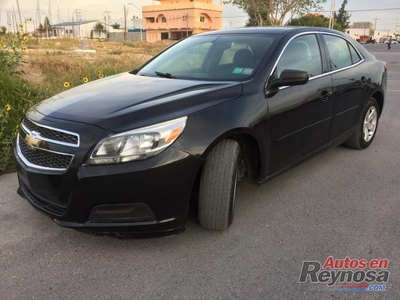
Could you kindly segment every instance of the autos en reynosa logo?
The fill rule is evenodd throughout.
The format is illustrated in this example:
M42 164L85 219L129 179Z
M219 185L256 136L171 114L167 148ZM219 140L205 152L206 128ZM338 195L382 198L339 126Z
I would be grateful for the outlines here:
M342 259L336 259L332 256L329 256L323 264L317 261L303 261L303 263L299 278L299 283L325 283L330 288L334 287L335 288L344 289L374 291L382 291L386 290L386 283L388 283L390 272L388 271L389 263L389 259L373 259L369 260L363 259L352 259L349 257Z

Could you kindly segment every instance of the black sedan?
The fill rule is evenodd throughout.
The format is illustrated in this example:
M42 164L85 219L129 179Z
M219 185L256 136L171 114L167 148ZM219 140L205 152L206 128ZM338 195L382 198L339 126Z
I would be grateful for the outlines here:
M343 143L355 149L363 149L372 144L384 104L387 78L386 64L376 59L354 40L340 32L319 28L286 28L253 28L217 31L190 37L170 47L138 69L99 80L64 92L48 99L31 108L22 122L15 146L15 155L18 165L19 193L35 207L49 216L59 225L75 229L102 232L124 231L139 234L167 234L181 231L185 225L193 189L198 191L198 215L200 224L207 229L226 230L233 221L236 184L239 179L246 176L255 183L262 183L298 163L326 149Z

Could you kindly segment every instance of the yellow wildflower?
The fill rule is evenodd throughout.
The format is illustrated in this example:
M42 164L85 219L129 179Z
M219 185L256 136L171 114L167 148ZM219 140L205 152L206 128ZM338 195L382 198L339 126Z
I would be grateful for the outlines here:
M28 41L28 37L26 36L24 36L23 41L26 42Z
M6 111L10 111L12 109L11 105L7 104L6 106L5 104L5 109Z
M71 85L70 84L69 82L64 82L64 87L67 88Z
M90 80L86 77L84 77L83 80L84 83L86 83Z
M99 78L103 78L104 76L104 74L100 73L98 75Z

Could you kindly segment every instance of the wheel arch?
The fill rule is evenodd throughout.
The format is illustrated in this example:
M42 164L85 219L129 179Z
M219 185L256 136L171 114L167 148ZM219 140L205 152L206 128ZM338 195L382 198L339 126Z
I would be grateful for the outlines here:
M379 91L375 92L371 97L373 97L378 102L379 108L379 118L381 114L383 109L384 102L384 98L383 94Z
M237 141L240 147L245 163L248 178L253 181L260 181L261 170L264 162L265 165L265 157L260 156L263 152L262 147L256 137L254 136L245 129L237 129L225 133L213 141L203 154L203 158L206 159L211 150L220 142L225 139L229 139ZM264 148L264 153L266 150ZM201 172L201 169L198 171Z

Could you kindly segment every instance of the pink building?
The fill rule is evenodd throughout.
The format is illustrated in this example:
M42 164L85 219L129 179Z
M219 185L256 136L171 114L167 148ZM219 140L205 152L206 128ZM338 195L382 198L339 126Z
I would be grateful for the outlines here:
M223 28L222 27L222 0L218 5L214 4L212 0L160 0L158 5L144 6L142 9L144 22L143 27L146 31L146 40L149 42L154 42L162 40L178 40L190 35Z

